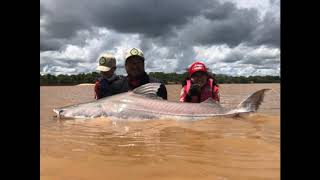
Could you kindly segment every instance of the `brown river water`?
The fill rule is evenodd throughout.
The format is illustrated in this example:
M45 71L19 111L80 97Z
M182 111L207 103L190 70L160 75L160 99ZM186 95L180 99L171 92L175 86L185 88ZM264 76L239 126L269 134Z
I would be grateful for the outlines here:
M81 86L66 86L40 87L40 180L144 180L148 179L167 180L197 179L206 180L255 180L280 179L280 84L220 84L221 104L228 107L235 106L247 96L257 90L264 88L275 89L266 93L264 101L257 113L248 116L236 118L214 118L197 121L158 120L142 121L116 121L106 118L100 118L88 120L58 120L54 117L53 108L93 100L93 86L89 85ZM178 101L181 85L167 85L168 101Z

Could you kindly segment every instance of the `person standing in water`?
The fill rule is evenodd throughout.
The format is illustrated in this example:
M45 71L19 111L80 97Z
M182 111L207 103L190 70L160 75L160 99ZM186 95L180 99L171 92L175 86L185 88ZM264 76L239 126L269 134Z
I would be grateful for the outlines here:
M212 74L209 73L207 68L204 63L200 61L196 61L190 65L188 69L189 77L183 82L179 100L181 102L199 103L211 98L215 101L220 102L219 87L215 79Z
M125 52L125 67L127 74L127 76L122 79L121 82L122 84L121 91L124 92L130 91L142 85L149 83L161 83L159 90L158 88L157 96L163 98L161 99L167 100L167 90L164 83L161 81L155 78L149 76L145 71L145 58L143 53L140 49L136 48L132 48Z
M115 74L116 68L116 61L115 57L111 54L107 53L103 53L105 54L100 55L99 60L98 58L99 64L96 70L100 72L101 76L96 80L94 89L95 95L95 99L99 99L116 94L120 93L120 84L119 84L122 77L123 76L117 75Z

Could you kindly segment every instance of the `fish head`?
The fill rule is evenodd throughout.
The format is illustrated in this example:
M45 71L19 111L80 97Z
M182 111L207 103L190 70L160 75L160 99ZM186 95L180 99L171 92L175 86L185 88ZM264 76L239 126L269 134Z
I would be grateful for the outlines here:
M54 109L52 110L56 113L56 117L60 119L69 119L80 118L78 117L82 118L79 116L77 116L77 113L71 109L65 108L61 108L59 109Z
M57 114L55 115L59 118L70 118L71 117L69 112L69 114L68 114L66 109L53 109L53 111Z
M76 119L80 118L81 119L85 119L99 117L106 114L103 113L103 108L100 107L102 106L98 104L94 105L87 105L85 104L81 105L77 105L58 108L52 110L56 113L56 116L60 119Z

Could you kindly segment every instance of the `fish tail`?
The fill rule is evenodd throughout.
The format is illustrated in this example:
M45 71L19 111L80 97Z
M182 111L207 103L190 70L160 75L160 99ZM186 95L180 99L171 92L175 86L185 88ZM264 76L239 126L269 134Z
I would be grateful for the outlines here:
M262 89L260 90L255 92L250 95L237 106L238 109L243 109L249 112L256 112L261 104L264 98L265 92L272 89Z

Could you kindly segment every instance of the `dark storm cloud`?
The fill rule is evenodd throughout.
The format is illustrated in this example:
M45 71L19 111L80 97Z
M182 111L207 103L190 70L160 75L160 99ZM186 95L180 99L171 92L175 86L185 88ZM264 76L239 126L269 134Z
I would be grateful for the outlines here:
M94 1L76 0L70 0L66 1L59 0L55 1L42 1L40 5L40 18L44 22L41 26L44 32L40 34L41 39L40 46L40 51L51 50L59 50L60 46L76 36L76 32L80 30L89 29L92 27L105 27L109 29L113 29L118 32L127 33L137 33L147 37L156 37L166 34L170 32L171 27L181 25L187 22L188 18L198 15L203 8L209 4L207 0L200 3L194 3L194 1L188 0L180 0L174 1L164 0L160 1L156 0L152 1L148 0L128 1L130 0L107 1L98 0Z
M63 39L59 39L47 38L44 37L40 39L40 51L51 51L58 50L64 45L64 41Z
M279 64L279 58L266 59L261 57L248 57L246 58L245 58L239 61L239 63L244 64L259 65L275 64Z
M248 44L257 45L262 45L262 44L270 46L279 48L280 46L280 18L279 20L276 16L275 18L271 13L266 13L263 20L260 22L255 30L251 35L251 42L250 40Z
M79 29L85 29L91 26L101 26L121 32L130 33L139 33L151 36L159 36L168 31L173 26L180 25L187 22L188 17L198 16L202 9L209 5L209 0L205 0L198 3L192 0L177 0L173 1L169 0L135 0L137 1L125 0L110 1L100 0L91 1L85 0L71 0L65 1L59 0L54 2L54 9L49 6L53 4L43 0L40 11L48 14L48 24L45 28L49 31L49 33L61 38L71 36L73 32ZM50 11L44 11L45 8L50 9Z
M251 34L257 26L258 22L258 11L255 9L238 9L233 3L228 2L223 4L217 4L208 12L204 14L205 18L211 22L206 25L198 25L198 27L203 27L200 29L203 29L199 34L195 36L195 41L205 45L210 44L226 44L230 46L236 46L243 42L247 41Z
M260 15L258 9L251 8L249 9L239 9L232 2L220 3L217 2L203 11L201 15L195 18L184 26L177 30L176 33L180 35L180 39L186 39L190 44L210 45L225 44L232 48L242 43L252 46L266 45L277 48L280 48L280 20L278 16L274 15L274 11L269 11L260 19Z
M229 54L223 59L223 62L230 63L232 63L243 59L244 58L244 54L240 52L233 52Z
M270 18L266 17L262 23L258 23L258 11L255 9L240 9L230 2L221 3L216 0L192 1L194 0L139 0L135 1L125 0L110 1L98 0L93 1L83 0L69 0L67 1L57 0L55 1L42 1L40 8L40 12L46 19L46 24L42 26L50 36L41 38L69 38L75 34L77 30L88 29L93 26L104 27L123 33L137 33L147 37L163 37L161 39L172 38L172 30L176 30L184 32L183 37L187 38L193 43L198 43L203 45L214 44L227 44L230 46L235 46L243 42L253 40L252 44L261 44L265 43L272 44L276 44L279 40L279 35L272 35L279 30L279 24L277 24ZM204 17L204 21L197 22L198 17ZM53 42L47 44L43 43L45 47Z
M258 48L263 45L273 48L280 48L280 21L278 17L269 12L260 19L260 10L252 8L246 9L239 8L231 2L221 2L217 0L203 0L199 1L191 0L116 0L41 0L40 5L40 50L42 61L41 69L47 70L73 72L73 67L82 71L87 69L80 66L78 62L94 63L98 55L105 50L111 50L118 53L124 49L133 46L141 48L147 58L146 69L157 69L161 66L162 70L169 69L175 71L180 71L197 59L194 58L200 55L194 51L195 46L218 46L225 45L231 49L236 49L240 45ZM262 54L248 56L251 52L232 50L217 61L225 63L237 63L259 65L264 63L277 64L279 58L266 57ZM74 46L79 49L67 51L68 46ZM99 29L105 29L111 33L100 33ZM42 53L47 51L57 52L59 53ZM263 61L268 58L277 60ZM278 1L273 1L271 3L277 5ZM59 58L60 56L77 58ZM136 34L137 38L129 39ZM86 52L85 56L81 52ZM52 58L56 60L51 62Z
M234 5L230 3L225 3L228 5L220 4L220 6L216 7L209 12L204 13L204 16L196 17L191 23L186 25L181 31L182 32L181 36L184 37L193 43L202 45L221 44L226 44L231 47L234 47L242 43L244 43L250 40L251 35L255 30L259 23L258 16L258 11L254 9L237 9ZM222 11L220 8L221 5Z
M40 20L42 17L45 21L45 24L42 26L49 35L53 38L68 38L72 36L78 30L85 29L89 27L91 23L88 21L88 17L89 13L86 12L86 6L83 6L79 0L79 4L75 1L63 1L61 0L51 1L40 1L40 15L42 12L42 16L40 16Z
M233 13L236 9L235 5L233 3L229 2L224 3L220 3L216 2L218 3L213 4L213 6L211 6L211 9L206 9L208 10L203 11L203 14L206 18L214 20L222 20L228 18L231 14L232 11Z

